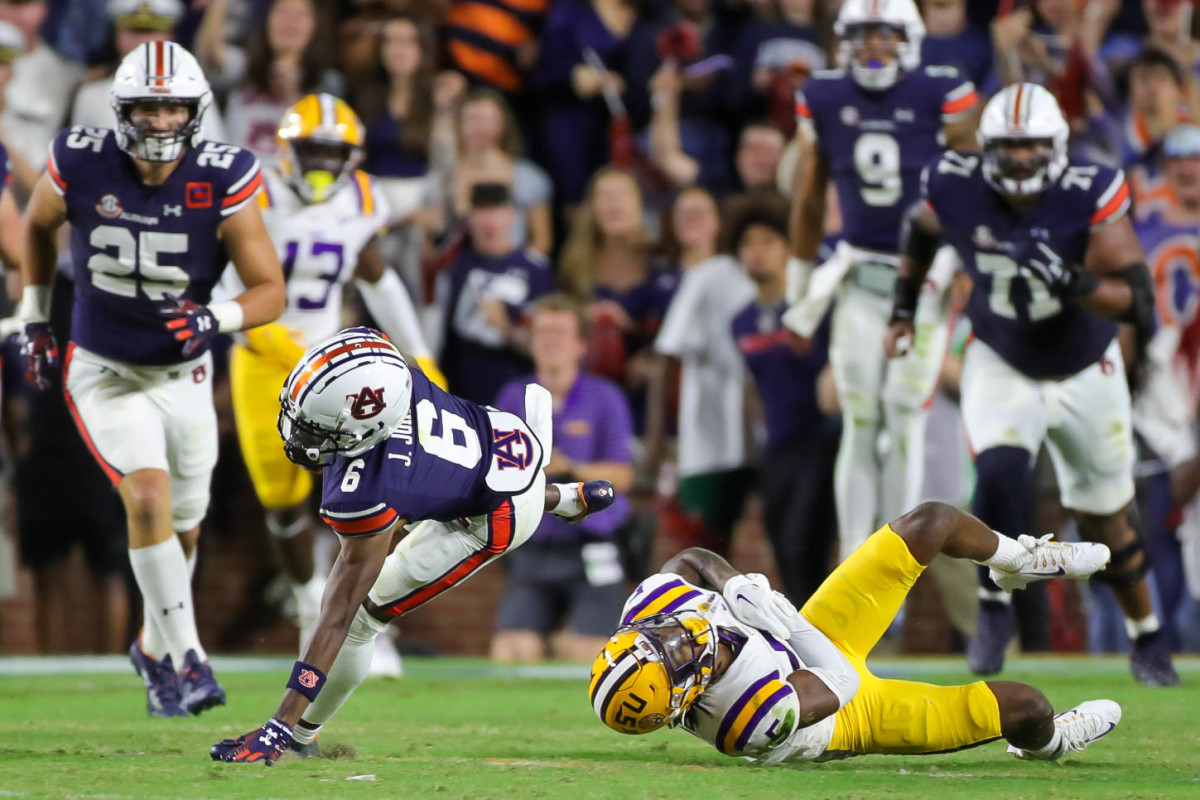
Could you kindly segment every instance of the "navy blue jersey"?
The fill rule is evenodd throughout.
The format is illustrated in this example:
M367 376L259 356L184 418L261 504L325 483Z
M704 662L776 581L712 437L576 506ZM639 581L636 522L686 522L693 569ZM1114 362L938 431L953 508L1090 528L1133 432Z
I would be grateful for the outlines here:
M324 470L321 515L336 532L344 536L372 535L386 530L399 519L447 521L486 514L497 508L508 495L491 490L486 484L486 475L493 459L493 433L486 409L441 390L417 370L412 370L413 386L410 411L388 440L359 457L339 457ZM509 446L501 442L496 448Z
M0 190L7 186L12 178L12 165L7 150L3 144L0 144Z
M961 77L955 66L925 66L904 75L891 88L878 91L864 89L844 70L820 71L808 78L796 98L798 125L816 138L817 151L827 160L841 211L844 238L855 247L886 253L897 253L901 217L918 196L921 169L942 151L941 132L944 124L968 113L976 103L977 95L971 82Z
M1017 370L1034 379L1060 378L1075 374L1098 361L1116 334L1116 324L1090 313L1073 302L1058 297L1042 282L1020 269L1020 265L1057 258L1069 265L1082 268L1092 231L1118 219L1129 210L1129 190L1122 171L1096 165L1072 164L1025 212L1014 211L984 179L978 156L950 151L929 167L923 181L923 196L941 222L945 239L956 248L974 284L967 308L974 334Z
M218 234L218 225L253 199L261 184L260 167L254 155L235 146L208 141L188 150L164 184L150 187L141 181L131 157L120 150L110 129L76 127L60 132L52 142L48 170L54 186L66 202L76 289L72 339L87 350L112 359L136 365L164 365L182 362L182 345L165 327L157 306L169 294L207 305L212 290L229 260Z

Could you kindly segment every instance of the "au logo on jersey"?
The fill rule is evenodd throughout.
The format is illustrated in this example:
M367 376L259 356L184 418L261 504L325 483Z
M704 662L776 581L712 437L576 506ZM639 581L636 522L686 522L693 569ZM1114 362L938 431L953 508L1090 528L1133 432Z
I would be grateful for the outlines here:
M115 194L108 193L102 196L95 207L98 214L107 219L116 219L120 217L124 210Z
M518 429L504 431L500 430L493 430L493 452L496 458L497 466L500 470L512 468L524 470L529 467L533 460L534 453L531 440L525 432Z
M369 419L379 414L387 406L384 397L384 388L380 387L373 389L364 385L356 395L347 395L347 399L352 399L350 411L353 418L360 420Z

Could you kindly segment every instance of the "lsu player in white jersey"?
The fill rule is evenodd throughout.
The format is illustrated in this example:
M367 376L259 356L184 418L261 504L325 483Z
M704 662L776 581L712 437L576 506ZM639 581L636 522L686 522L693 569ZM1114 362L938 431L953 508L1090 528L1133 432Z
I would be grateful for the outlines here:
M280 170L264 169L259 202L265 223L281 260L287 284L287 308L276 323L250 331L231 353L231 388L240 444L256 493L266 512L268 529L280 543L285 570L292 581L303 645L318 619L324 579L314 574L314 531L305 505L313 486L312 475L286 458L278 439L279 388L307 348L342 328L342 288L352 281L378 326L403 352L415 355L421 368L439 385L445 385L419 327L414 306L398 275L385 264L378 250L377 236L388 220L389 209L383 196L367 174L357 169L363 155L364 125L344 101L326 93L306 96L286 111L278 129ZM236 275L226 273L226 288L236 293Z
M940 553L986 565L1000 585L1013 589L1054 576L1085 578L1108 563L1110 551L1100 544L1064 544L1028 536L1015 540L994 532L976 518L944 504L926 503L876 532L832 573L799 612L760 575L741 575L714 553L694 548L681 552L635 589L624 608L621 624L594 662L588 692L595 712L607 726L621 733L640 734L678 725L725 754L769 763L823 760L863 754L933 754L1006 739L1011 753L1022 759L1056 760L1109 734L1121 720L1121 707L1110 700L1091 700L1057 715L1044 695L1031 685L996 680L952 687L877 678L864 663L928 563Z

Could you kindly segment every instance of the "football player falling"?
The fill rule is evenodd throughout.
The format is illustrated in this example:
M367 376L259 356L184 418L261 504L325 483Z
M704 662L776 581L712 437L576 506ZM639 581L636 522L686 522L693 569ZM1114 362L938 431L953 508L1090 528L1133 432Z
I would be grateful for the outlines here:
M391 621L461 583L485 565L528 540L547 510L574 522L610 506L616 497L608 480L547 485L543 467L553 448L551 393L536 383L525 388L525 418L476 405L440 390L423 372L413 369L390 341L368 328L350 328L310 348L286 380L280 398L279 430L289 459L303 467L322 470L322 517L341 537L341 550L329 577L316 630L292 672L282 702L266 724L248 734L216 744L209 751L214 760L272 765L287 748L309 754L321 729L368 674L376 635ZM403 525L409 531L389 556L392 534Z
M265 223L282 263L287 286L287 305L278 322L249 331L231 353L231 389L240 445L255 491L266 512L267 528L279 543L285 572L292 582L303 649L316 625L325 578L314 575L312 522L305 506L313 485L311 474L288 460L279 445L276 423L279 411L279 389L307 347L340 330L343 287L352 281L379 328L404 352L416 354L418 365L440 386L445 386L418 324L415 308L399 276L382 261L377 237L390 218L385 198L367 174L357 169L363 155L364 127L347 103L329 94L307 95L286 111L278 129L280 171L265 167L259 201ZM242 289L235 273L229 271L219 289L232 296Z
M697 549L685 550L636 588L624 607L622 624L594 661L588 693L595 713L611 729L631 735L678 725L723 753L768 762L825 760L863 754L929 754L956 750L1004 738L1012 754L1025 759L1056 760L1109 734L1121 720L1121 707L1109 700L1092 700L1057 715L1041 692L1028 684L1000 681L944 686L875 677L864 663L927 565L938 553L986 565L1000 584L1012 590L1056 574L1081 579L1104 567L1110 551L1100 544L1067 544L1024 536L1017 541L996 533L973 517L944 504L926 503L872 535L826 579L799 612L760 575L741 575L714 553Z

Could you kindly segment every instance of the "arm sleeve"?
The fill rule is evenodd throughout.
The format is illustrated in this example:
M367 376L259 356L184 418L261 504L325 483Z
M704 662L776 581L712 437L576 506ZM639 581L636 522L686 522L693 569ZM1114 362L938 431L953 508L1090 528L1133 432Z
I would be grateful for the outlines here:
M1107 178L1107 183L1100 183L1104 188L1095 203L1094 211L1090 219L1090 229L1095 230L1119 219L1128 212L1131 204L1130 192L1123 170L1103 170L1097 177L1098 182Z
M258 160L249 151L239 150L235 153L230 172L238 177L232 179L221 198L221 216L227 217L237 212L254 199L262 184L262 174Z
M806 669L815 675L837 696L840 710L855 696L859 686L859 676L856 669L829 638L806 619L802 614L798 614L799 622L792 623L793 631L787 642L804 664Z
M418 323L418 315L407 290L394 270L387 268L381 279L373 284L361 279L356 279L355 284L370 314L380 325L382 329L403 351L419 356L427 356L431 352Z
M944 96L941 110L943 123L949 123L959 120L969 114L978 102L978 94L973 83L969 80L954 82L952 87Z

